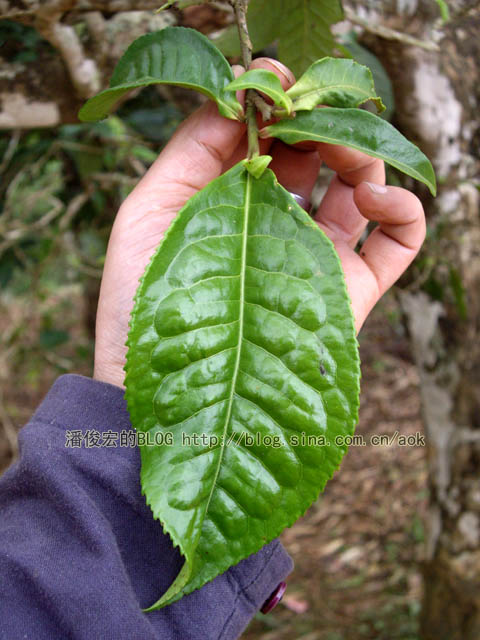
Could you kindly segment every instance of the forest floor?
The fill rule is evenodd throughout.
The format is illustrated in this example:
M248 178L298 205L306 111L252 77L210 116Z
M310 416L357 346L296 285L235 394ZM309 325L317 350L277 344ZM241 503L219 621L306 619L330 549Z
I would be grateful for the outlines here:
M241 639L250 640L418 640L417 626L421 595L420 570L424 545L423 519L426 507L426 452L424 446L399 446L397 436L394 443L374 446L370 438L375 435L414 435L422 432L417 372L410 353L408 341L403 333L395 298L391 295L385 298L371 315L359 338L362 362L362 390L360 418L356 433L363 436L366 446L351 446L340 468L319 499L295 525L283 533L282 542L295 561L295 568L288 580L288 588L282 603L269 615L258 614ZM90 376L88 337L75 335L78 350L79 341L84 351L80 365L68 348L59 356L32 369L31 360L20 352L21 364L3 359L3 367L11 366L14 375L3 375L0 422L8 421L10 430L18 428L27 420L63 366L75 362L73 371ZM4 430L0 429L0 474L9 463L11 446ZM71 305L71 327L78 327L79 307ZM41 351L36 357L45 359L45 353Z
M370 316L359 337L362 365L362 386L360 418L356 433L363 436L366 446L351 446L339 469L319 499L297 523L281 535L282 541L295 562L295 569L288 579L288 587L282 603L269 615L258 614L242 638L251 640L418 640L418 619L422 586L420 570L424 548L424 520L427 498L426 450L424 446L398 446L398 435L413 436L423 433L417 370L410 355L408 339L401 332L395 300L391 296L384 299ZM380 446L371 444L372 435L394 436L396 431L395 443Z

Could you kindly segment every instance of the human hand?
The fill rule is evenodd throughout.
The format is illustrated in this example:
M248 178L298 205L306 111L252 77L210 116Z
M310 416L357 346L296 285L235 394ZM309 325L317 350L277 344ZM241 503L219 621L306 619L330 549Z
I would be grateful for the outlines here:
M334 145L314 143L292 147L272 139L260 140L260 153L273 156L270 167L287 190L309 201L322 160L337 173L313 218L334 243L342 263L358 332L369 312L387 289L399 278L418 252L425 235L425 218L420 201L411 193L398 187L384 187L385 175L383 162L351 149ZM215 178L246 156L247 145L245 124L219 116L215 103L208 102L182 124L153 165L121 206L113 226L107 252L97 313L94 378L123 387L128 323L139 279L169 225L186 201ZM254 61L252 67L269 69L278 75L285 89L293 84L294 78L290 71L276 61L262 58ZM357 254L354 250L370 219L380 224L369 236ZM240 67L235 69L236 75L242 71Z

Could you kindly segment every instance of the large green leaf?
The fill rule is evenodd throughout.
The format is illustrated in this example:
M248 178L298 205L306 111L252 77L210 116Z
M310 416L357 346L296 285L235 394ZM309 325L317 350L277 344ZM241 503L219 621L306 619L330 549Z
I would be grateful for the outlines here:
M310 66L296 83L287 91L287 95L293 100L293 111L310 110L321 104L345 108L356 107L371 99L376 105L379 112L385 109L381 99L376 94L372 74L368 68L349 59L339 59L327 57L315 62Z
M330 29L331 25L343 19L343 12L340 0L250 0L247 17L250 38L255 52L264 48L273 42L278 40L278 56L296 75L300 75L309 65L319 58L332 54L334 47L341 48L335 41ZM232 56L241 55L237 26L230 26L214 42L225 55Z
M278 51L279 59L291 69L298 78L312 63L318 59L332 54L334 48L341 49L330 30L331 25L343 20L343 12L340 0L285 0L285 13L277 14L276 20L282 24L282 35L279 40ZM278 19L279 15L289 17L283 20Z
M431 164L427 157L401 134L388 122L364 110L358 109L342 109L326 107L307 112L301 112L293 119L285 119L266 127L260 132L263 137L276 137L289 144L310 140L351 147L383 160L408 175L426 184L434 196L436 192L436 184L435 175Z
M152 510L183 554L186 562L173 585L152 608L159 608L182 597L261 548L305 512L337 468L347 448L338 438L352 433L357 419L359 386L359 364L353 318L339 260L330 240L277 182L269 169L257 180L239 163L191 199L179 213L144 274L137 294L128 340L126 395L133 426L153 438L172 438L172 444L141 447L143 491Z
M109 88L88 100L79 113L79 118L84 121L96 121L107 116L121 97L133 89L154 84L172 84L197 90L217 102L220 113L226 117L236 119L242 116L243 110L233 93L224 91L225 87L234 80L234 75L226 59L210 40L196 30L179 27L168 27L160 31L148 34L137 39L129 47L118 63L112 76Z
M283 108L289 115L292 110L292 100L285 92L277 75L272 72L265 69L252 69L239 76L224 89L227 91L236 91L246 89L254 89L262 92L271 98L275 104Z

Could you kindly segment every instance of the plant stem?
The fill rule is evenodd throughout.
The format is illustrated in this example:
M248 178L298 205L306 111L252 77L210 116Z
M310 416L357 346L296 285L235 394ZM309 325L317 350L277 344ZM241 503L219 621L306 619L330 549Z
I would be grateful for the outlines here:
M249 36L246 16L248 7L249 0L231 0L235 13L241 47L243 64L246 71L250 68L252 57L252 44ZM246 95L246 115L248 146L247 158L250 159L259 155L258 127L257 124L255 98L256 94L254 90L248 89Z

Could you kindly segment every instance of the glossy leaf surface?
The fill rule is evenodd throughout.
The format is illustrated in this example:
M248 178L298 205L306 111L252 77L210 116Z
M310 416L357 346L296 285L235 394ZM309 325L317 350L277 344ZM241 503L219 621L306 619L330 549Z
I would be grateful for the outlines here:
M334 107L351 108L356 107L370 99L375 103L378 111L386 109L381 100L376 94L372 74L368 68L349 59L324 58L313 63L293 86L287 91L287 95L293 100L293 111L310 110L321 104L329 105Z
M283 88L277 75L270 71L263 69L254 69L246 72L237 78L226 87L226 91L236 91L246 89L254 89L263 93L270 97L275 104L283 108L290 114L292 110L292 101Z
M179 27L168 27L162 30L142 36L133 42L119 61L112 76L109 88L88 100L79 113L79 118L84 121L95 121L106 117L121 97L133 89L154 84L171 84L197 90L217 102L220 113L226 117L234 119L242 116L243 110L233 93L223 90L234 78L230 65L218 49L212 44L210 40L196 30Z
M264 128L261 132L262 137L276 137L289 144L310 140L351 147L383 160L408 175L426 184L434 196L436 192L436 181L431 163L423 153L386 121L364 110L358 109L341 109L326 107L307 112L301 112L293 119L285 119Z
M152 510L183 554L186 562L173 585L152 608L159 608L187 594L261 548L305 512L337 468L347 448L334 437L352 433L358 417L359 364L353 318L339 260L330 240L277 182L268 168L257 180L239 163L191 199L179 213L144 274L137 294L128 340L126 395L133 426L152 437L172 437L172 444L141 447L143 491Z

